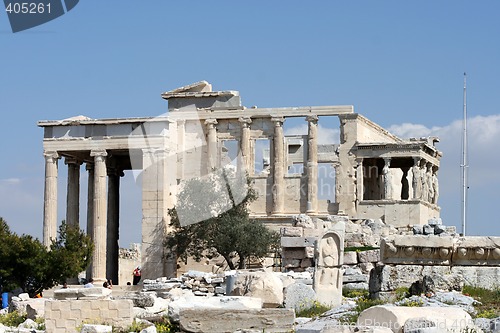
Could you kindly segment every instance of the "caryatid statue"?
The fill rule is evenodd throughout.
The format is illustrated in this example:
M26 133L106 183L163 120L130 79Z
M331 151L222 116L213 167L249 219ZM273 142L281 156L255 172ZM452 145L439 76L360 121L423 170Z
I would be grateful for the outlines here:
M420 166L420 162L421 158L415 157L414 158L414 164L412 167L413 179L412 177L413 198L414 199L419 199L421 198L422 188L422 183Z
M427 171L426 180L428 184L428 202L431 203L434 201L434 194L433 175L433 165L430 163L428 163L427 166Z
M434 166L433 170L432 179L432 183L434 192L434 196L432 202L433 204L437 204L439 195L439 187L437 174L438 170L438 166Z
M390 158L384 158L384 166L382 170L384 189L384 195L383 199L391 199L392 197L392 187L390 173Z
M429 183L427 180L428 176L426 164L427 164L424 160L421 165L420 173L421 177L422 190L420 198L425 201L429 201Z

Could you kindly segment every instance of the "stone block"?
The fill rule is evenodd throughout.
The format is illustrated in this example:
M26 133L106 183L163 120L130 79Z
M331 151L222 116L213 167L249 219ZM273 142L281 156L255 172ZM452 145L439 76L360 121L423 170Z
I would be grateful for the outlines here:
M434 235L434 226L432 226L427 224L423 226L423 234L426 235Z
M300 267L301 259L293 259L283 258L282 261L282 266L285 268L291 268Z
M104 325L98 325L88 324L84 324L80 333L111 333L112 331L112 326Z
M257 309L261 309L263 304L262 299L254 297L234 296L208 297L197 297L193 295L191 296L187 296L181 297L173 301L168 304L168 315L172 321L177 322L179 321L179 315L181 310L188 309L197 309L201 310L206 309L222 309L230 311Z
M378 305L364 310L358 317L357 325L368 326L379 326L391 328L394 333L402 333L406 321L410 319L420 318L424 318L435 323L440 332L464 332L466 328L474 328L474 323L468 313L462 309L457 307L406 307L398 306Z
M441 332L438 329L437 324L435 321L427 319L428 318L411 318L407 320L406 321L403 327L403 332L408 333L437 333Z
M358 252L358 259L360 263L366 263L370 262L372 263L380 261L380 250L378 249L373 249L375 250L370 250L366 251Z
M316 238L320 236L323 232L323 230L321 229L315 228L313 229L303 229L303 237L314 237Z
M358 282L356 283L348 283L343 285L343 289L352 290L369 290L369 284L367 283L362 282Z
M305 214L300 214L292 217L292 222L294 227L301 227L307 229L314 229L315 227L311 217Z
M300 263L300 267L305 268L310 267L314 267L314 263L313 259L307 258L303 259L302 259Z
M439 218L434 217L429 219L427 224L431 226L443 225L442 224L442 220L443 219Z
M360 282L368 284L369 278L368 276L363 274L358 274L360 275L344 275L343 279L343 283L345 284L350 283L355 283Z
M315 251L314 247L310 246L304 248L305 250L305 258L310 258L310 259L314 258L314 255Z
M241 270L236 272L234 288L231 292L231 295L236 296L242 296L257 297L262 299L264 307L277 307L282 305L283 301L283 284L278 275L270 271L245 271Z
M434 226L434 233L435 235L439 235L445 233L446 233L447 229L445 226L441 225L438 225Z
M302 283L295 283L290 285L284 289L284 304L286 308L293 309L296 311L303 309L307 309L313 306L316 298L316 294L312 288L312 287Z
M363 274L369 274L371 270L375 267L374 263L361 263L357 265L361 270Z
M282 253L282 258L291 259L302 259L306 257L305 254L305 247L291 248L287 247L289 248L283 248Z
M298 247L303 247L314 246L316 239L315 237L281 237L281 246L286 248L291 247L295 248Z
M354 265L358 263L357 254L358 253L354 251L350 251L348 252L344 252L344 264L347 265Z
M27 318L34 320L38 318L43 318L45 313L45 300L43 299L33 299L37 301L35 301L29 302L26 307L26 310Z
M280 229L280 233L282 236L289 237L303 237L303 228L301 227L284 227Z
M244 329L255 329L267 332L288 332L293 331L294 319L294 311L291 309L272 309L250 310L231 310L231 311L220 309L185 309L180 312L180 326L183 331L195 333L218 333L233 332Z

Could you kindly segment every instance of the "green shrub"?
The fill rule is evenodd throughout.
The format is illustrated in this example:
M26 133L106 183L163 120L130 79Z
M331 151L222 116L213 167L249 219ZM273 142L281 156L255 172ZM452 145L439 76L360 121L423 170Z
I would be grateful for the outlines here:
M354 298L363 297L367 298L369 297L369 293L367 290L361 289L349 289L343 288L342 293L343 296L349 298Z
M0 323L6 326L12 327L16 327L27 319L27 317L28 316L19 314L17 311L15 311L2 315L0 315Z
M303 317L312 318L317 317L327 311L331 309L332 308L328 306L315 301L311 307L305 309L301 309L297 311L296 312L296 317Z
M487 290L489 289L479 287L466 285L462 291L463 294L471 297L480 303L474 305L478 313L473 317L482 318L495 318L500 316L500 288L495 288L492 290Z
M400 287L395 290L394 289L395 298L396 296L396 301L399 301L405 298L409 297L409 288L405 287Z

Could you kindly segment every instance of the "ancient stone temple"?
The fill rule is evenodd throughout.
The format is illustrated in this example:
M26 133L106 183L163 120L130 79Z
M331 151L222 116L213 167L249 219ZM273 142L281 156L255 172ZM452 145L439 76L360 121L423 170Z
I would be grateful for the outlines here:
M142 170L142 260L143 278L174 275L176 264L164 249L162 241L168 229L168 209L174 206L179 186L184 179L206 175L227 164L232 164L239 171L245 171L252 179L260 197L251 206L252 215L275 227L289 224L291 216L304 212L311 216L346 215L350 218L381 219L395 227L427 223L430 218L439 218L437 175L441 154L435 147L436 138L400 139L354 111L352 106L324 106L273 108L243 107L238 91L214 91L209 83L203 81L164 93L162 97L168 101L168 113L158 117L110 119L91 119L83 116L55 121L41 121L37 124L45 130L43 143L45 160L44 243L49 244L51 239L56 237L58 162L62 158L68 169L66 219L69 224L79 224L79 210L87 209L87 229L95 244L94 259L89 273L94 279L117 278L120 180L124 170ZM318 144L318 125L329 116L337 116L340 122L340 143ZM319 197L321 177L317 174L319 164L329 166L334 171L327 175L335 184L329 198ZM307 135L285 135L284 124L292 118L303 118L307 125ZM79 207L80 176L83 166L88 174L87 207ZM292 173L296 164L302 165L303 169Z

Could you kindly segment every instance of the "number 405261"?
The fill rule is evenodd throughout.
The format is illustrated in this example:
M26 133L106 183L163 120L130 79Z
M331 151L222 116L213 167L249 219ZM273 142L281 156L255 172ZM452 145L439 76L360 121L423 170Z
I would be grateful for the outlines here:
M46 12L50 14L51 10L51 5L50 3L46 4L42 3L9 3L6 7L6 12L10 14L14 13L15 14L42 14Z

